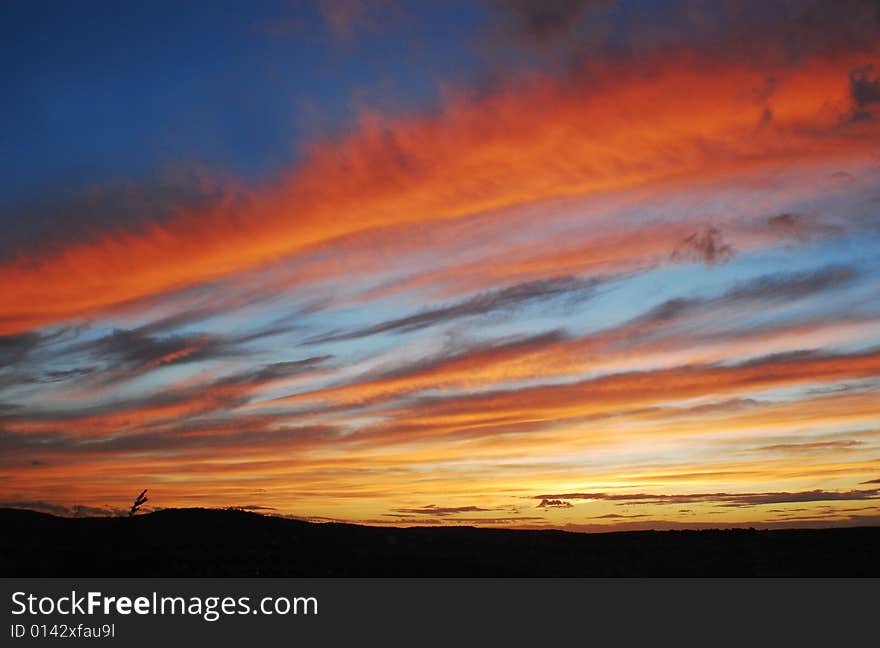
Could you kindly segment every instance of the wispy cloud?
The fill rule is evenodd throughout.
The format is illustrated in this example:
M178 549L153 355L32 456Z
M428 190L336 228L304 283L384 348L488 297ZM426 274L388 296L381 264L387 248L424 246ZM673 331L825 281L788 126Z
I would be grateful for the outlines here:
M676 247L672 253L671 259L678 262L689 261L696 261L703 262L708 266L726 263L734 256L735 252L732 246L724 242L721 230L715 227L710 227L704 230L696 232L683 239Z
M880 498L880 489L868 489L866 490L836 491L817 490L798 492L752 493L697 493L693 494L605 493L571 493L534 496L535 499L580 500L595 500L610 501L622 505L674 504L709 503L721 506L734 507L745 507L761 505L797 502L845 501L858 500L871 500Z
M589 299L591 292L603 282L598 279L581 279L570 277L561 277L552 279L538 280L519 284L474 296L456 303L422 311L418 313L350 332L330 334L307 340L309 344L314 344L358 338L388 332L410 332L440 324L448 323L462 318L479 316L499 311L511 310L535 302L565 295L583 300Z
M393 513L409 515L428 516L435 516L442 517L456 515L463 513L488 512L498 509L491 509L474 506L444 507L433 505L428 505L423 507L409 508L399 508L393 509Z
M850 71L864 64L863 52L842 50L833 56L805 58L797 67L770 68L710 59L695 52L659 58L648 66L621 59L562 84L547 78L478 98L453 98L434 116L385 121L367 120L346 141L315 145L279 189L189 210L164 223L88 242L75 242L60 249L3 263L0 274L6 286L0 305L6 314L1 331L8 334L160 292L190 286L258 266L313 245L370 228L439 221L560 196L584 195L643 184L683 174L708 174L752 166L753 161L796 159L801 156L870 154L873 123L868 119L845 128L827 107L853 105L848 82ZM747 90L761 86L769 75L780 78L772 96L774 132L755 137L754 130L766 107L755 103ZM609 111L608 106L642 106L648 97L655 107L650 111ZM857 137L846 128L869 129ZM297 219L284 216L295 206Z

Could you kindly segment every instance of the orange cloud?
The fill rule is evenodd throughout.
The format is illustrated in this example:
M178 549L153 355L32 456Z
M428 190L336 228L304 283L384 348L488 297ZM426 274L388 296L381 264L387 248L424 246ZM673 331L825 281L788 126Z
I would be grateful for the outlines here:
M566 79L537 79L491 95L452 98L433 116L387 121L365 116L357 133L341 141L315 144L278 187L252 194L245 205L233 200L201 213L187 213L141 232L110 232L102 239L12 260L0 267L0 334L15 332L246 270L340 236L384 226L435 221L556 197L619 189L676 177L713 176L773 162L856 156L876 149L877 126L874 120L848 120L855 109L850 93L850 72L876 60L876 56L847 53L771 69L680 53L668 55L660 64L619 62L602 72ZM776 80L772 93L762 92L770 75Z
M648 407L701 397L715 397L783 386L792 386L875 376L880 370L880 353L866 353L850 355L783 359L774 358L736 366L689 366L651 371L620 373L563 385L548 385L423 401L407 419L410 424L437 426L450 431L493 422L501 419L501 423L555 421L566 418L611 414L625 408ZM394 423L387 427L393 431Z

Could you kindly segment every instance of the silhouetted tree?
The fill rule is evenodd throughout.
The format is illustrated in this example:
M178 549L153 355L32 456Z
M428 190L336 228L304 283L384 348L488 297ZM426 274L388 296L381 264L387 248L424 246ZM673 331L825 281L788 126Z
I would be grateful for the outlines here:
M141 505L142 505L149 500L145 495L148 489L144 489L138 496L133 503L129 512L129 517L132 517L139 509Z

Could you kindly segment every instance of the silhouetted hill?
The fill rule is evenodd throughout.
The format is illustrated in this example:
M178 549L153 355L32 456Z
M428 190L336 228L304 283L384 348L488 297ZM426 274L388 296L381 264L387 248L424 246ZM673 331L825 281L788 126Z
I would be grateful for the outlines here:
M127 518L62 518L26 510L0 509L0 576L98 577L103 576L280 576L303 577L386 576L730 576L880 576L880 527L809 530L747 530L649 531L585 534L556 531L502 530L459 527L401 529L338 524L317 524L232 510L174 509Z

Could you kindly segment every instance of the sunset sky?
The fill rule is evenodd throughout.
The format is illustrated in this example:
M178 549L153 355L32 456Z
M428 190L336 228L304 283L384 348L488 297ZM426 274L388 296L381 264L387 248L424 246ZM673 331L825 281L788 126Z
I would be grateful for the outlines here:
M398 2L373 0L230 2L6 2L0 10L0 64L5 81L0 122L0 504L70 515L117 513L148 487L149 507L239 507L307 519L402 525L442 524L606 530L639 528L880 524L880 3L859 0Z

